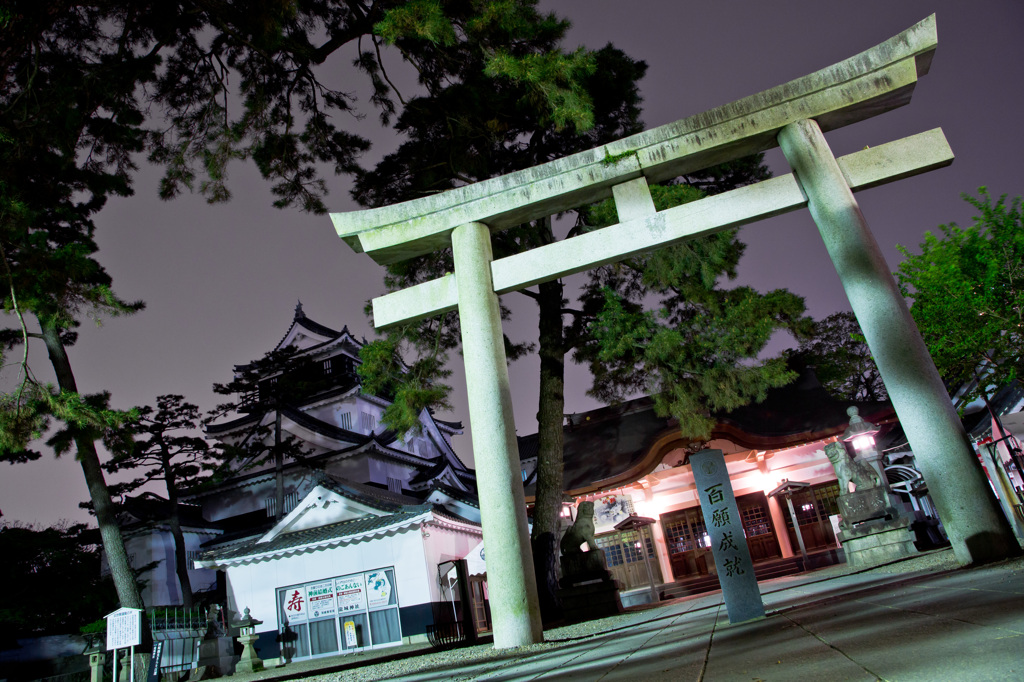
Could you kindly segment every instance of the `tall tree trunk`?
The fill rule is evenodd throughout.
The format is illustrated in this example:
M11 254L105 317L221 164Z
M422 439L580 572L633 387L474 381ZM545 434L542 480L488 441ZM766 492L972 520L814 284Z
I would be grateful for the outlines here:
M275 511L275 521L279 521L283 518L284 492L283 465L283 453L281 449L281 424L282 420L280 406L276 409L275 426L275 436L274 454L276 481L276 485L275 500L276 504Z
M538 457L532 540L543 619L549 622L562 617L557 598L557 570L559 527L563 496L564 359L566 353L562 312L563 302L563 286L558 280L539 285L539 331L540 385L538 411Z
M115 510L107 487L94 440L85 434L75 435L77 454L86 481L108 563L121 607L145 609L115 516ZM42 335L60 388L64 391L78 393L77 384L58 327L52 322L39 319ZM142 617L143 629L141 651L149 651L152 643L152 638L147 618ZM148 665L148 653L142 666Z
M190 610L193 605L193 596L188 571L187 552L178 512L178 499L177 482L173 472L169 454L161 438L161 455L170 508L168 519L175 549L175 570L180 586L183 607Z

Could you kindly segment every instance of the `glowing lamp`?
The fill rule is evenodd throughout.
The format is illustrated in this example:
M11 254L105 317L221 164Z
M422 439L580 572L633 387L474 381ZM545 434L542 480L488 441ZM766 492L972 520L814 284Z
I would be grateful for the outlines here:
M880 429L872 423L865 420L859 416L858 407L852 406L848 408L847 413L850 418L849 426L844 432L842 438L843 442L851 442L856 452L861 452L872 449L875 444L874 436L878 433Z

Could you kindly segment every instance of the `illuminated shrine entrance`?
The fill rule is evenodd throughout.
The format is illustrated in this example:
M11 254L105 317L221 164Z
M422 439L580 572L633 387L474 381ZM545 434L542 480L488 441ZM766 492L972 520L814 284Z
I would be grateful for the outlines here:
M714 563L704 519L700 507L696 506L662 515L661 520L666 538L674 579L678 580L709 574ZM779 530L773 526L766 498L762 492L737 496L737 505L743 521L743 528L752 562L756 563L780 558L782 554L776 534Z

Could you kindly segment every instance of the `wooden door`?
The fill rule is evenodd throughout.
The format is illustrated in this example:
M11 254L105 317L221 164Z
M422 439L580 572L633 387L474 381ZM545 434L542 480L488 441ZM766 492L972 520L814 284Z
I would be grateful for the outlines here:
M767 503L767 499L763 493L755 493L737 498L737 504L743 523L744 531L751 557L753 563L781 557L781 550L772 523Z
M701 510L699 506L664 515L661 518L668 545L670 560L675 580L709 574L709 563L713 566L713 559L710 555L709 540Z
M484 586L484 581L480 578L475 578L471 577L469 581L473 618L477 634L489 631L491 630L489 615L487 610L486 597Z

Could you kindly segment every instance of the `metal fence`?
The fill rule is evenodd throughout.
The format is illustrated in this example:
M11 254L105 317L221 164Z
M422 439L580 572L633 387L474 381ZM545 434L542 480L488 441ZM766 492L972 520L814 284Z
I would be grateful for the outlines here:
M161 657L159 665L161 673L182 672L197 666L199 646L206 632L208 624L208 610L202 606L189 609L182 607L160 607L147 610L147 614L153 634L154 640L163 642ZM220 608L218 612L219 624L225 633L228 629L225 609Z

